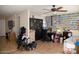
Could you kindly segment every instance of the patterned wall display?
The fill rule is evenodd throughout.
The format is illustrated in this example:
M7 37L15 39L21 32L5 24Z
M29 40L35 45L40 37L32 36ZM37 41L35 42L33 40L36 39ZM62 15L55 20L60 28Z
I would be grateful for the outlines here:
M46 16L45 20L46 18L47 28L48 28L52 26L51 23L52 23L51 20L51 16Z
M66 27L68 29L70 29L79 30L79 13L71 13L73 14L69 14L59 15L54 15L52 18L53 22L52 22L55 28L56 26L58 29L58 27L62 28L62 29Z
M15 25L14 21L13 20L9 20L8 22L8 26L9 30L12 30Z

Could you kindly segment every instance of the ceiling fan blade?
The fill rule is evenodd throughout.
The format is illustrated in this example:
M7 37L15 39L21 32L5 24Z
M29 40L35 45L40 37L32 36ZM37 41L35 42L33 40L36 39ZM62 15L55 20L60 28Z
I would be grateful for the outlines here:
M45 14L52 12L53 11L49 11L49 12L42 13Z
M62 7L58 7L57 10L64 8Z
M55 7L57 5L52 5L52 7Z
M67 10L57 10L57 12L67 12Z

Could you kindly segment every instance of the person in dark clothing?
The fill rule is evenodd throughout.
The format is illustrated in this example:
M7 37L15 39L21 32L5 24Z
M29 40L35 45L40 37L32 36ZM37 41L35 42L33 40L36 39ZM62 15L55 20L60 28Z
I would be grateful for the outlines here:
M26 28L25 27L21 27L20 30L20 32L18 36L17 41L18 46L17 49L20 49L21 47L21 45L22 47L26 39L25 35L26 31Z
M6 33L6 39L9 40L8 33Z
M21 33L18 37L17 42L18 45L17 49L19 49L20 48L22 43L22 38L21 40L22 36Z
M26 28L22 27L21 29L20 27L20 32L18 36L17 41L18 46L17 49L19 49L23 47L24 49L29 50L31 49L32 51L34 47L35 49L37 45L37 43L35 41L31 43L28 43L28 39L30 38L27 38L25 34L26 32Z
M69 32L65 31L63 33L63 38L64 40L68 38L68 33Z

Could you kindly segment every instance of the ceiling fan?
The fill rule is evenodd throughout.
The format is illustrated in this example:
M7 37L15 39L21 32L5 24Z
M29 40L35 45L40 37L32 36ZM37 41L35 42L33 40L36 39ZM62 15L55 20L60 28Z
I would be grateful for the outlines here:
M42 9L44 10L50 11L45 13L54 12L67 12L67 10L60 10L64 7L60 7L56 8L55 6L57 5L52 5L52 8L50 10L48 9Z

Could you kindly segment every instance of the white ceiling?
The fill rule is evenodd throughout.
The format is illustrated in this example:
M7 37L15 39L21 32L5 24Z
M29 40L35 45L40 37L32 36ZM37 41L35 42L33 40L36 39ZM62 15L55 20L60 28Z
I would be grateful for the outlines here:
M42 9L51 9L53 7L50 5L0 5L0 15L6 15L4 16L8 15L12 15L12 14L20 12L25 10L29 10L40 14L45 15L43 14L49 11L45 10ZM64 9L69 11L67 12L60 12L62 13L58 12L53 12L45 14L46 15L53 14L57 14L70 13L74 13L79 12L79 5L56 5L56 7L62 6L63 8Z

